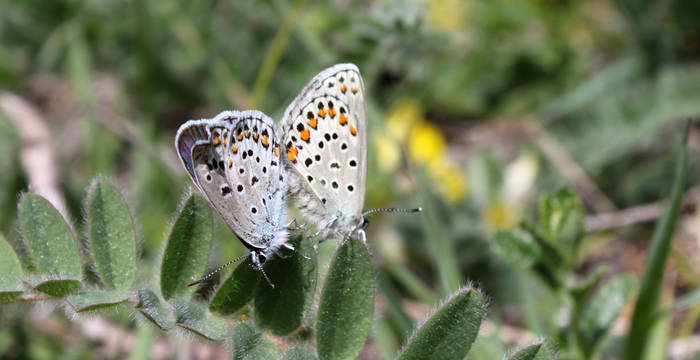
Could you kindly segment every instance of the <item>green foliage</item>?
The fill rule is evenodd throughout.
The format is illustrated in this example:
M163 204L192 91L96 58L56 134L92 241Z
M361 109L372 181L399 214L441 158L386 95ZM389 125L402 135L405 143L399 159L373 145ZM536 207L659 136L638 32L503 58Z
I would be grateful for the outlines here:
M45 199L38 195L28 193L21 198L19 206L21 230L28 249L36 266L42 275L42 280L34 285L35 289L54 296L63 296L78 289L81 276L81 263L73 233L59 212Z
M205 270L211 243L213 228L213 221L210 207L200 195L192 194L187 199L180 210L170 233L163 257L160 274L160 285L163 296L167 301L176 296L192 294L196 289L186 285L199 279Z
M412 359L463 359L468 353L477 336L482 319L485 313L485 306L483 297L479 292L471 287L465 287L454 294L443 304L437 308L424 324L417 328L401 352L398 358L403 360Z
M175 318L174 313L170 307L162 302L161 301L156 293L148 288L143 287L138 290L138 302L135 307L149 320L155 325L162 330L169 330L175 325Z
M259 271L253 267L249 257L245 261L241 262L231 274L218 289L210 302L210 310L225 315L229 315L235 313L248 303L254 296L256 286L262 277Z
M284 360L316 360L317 358L312 351L302 346L295 345L289 348L285 354Z
M221 319L212 316L207 313L206 309L199 305L190 301L183 299L177 299L175 306L175 324L196 334L208 340L220 341L224 339L228 330L225 322Z
M508 357L508 360L554 360L557 358L547 346L542 342L538 342L533 344L526 346L518 350Z
M657 224L652 238L649 252L643 272L638 296L625 348L625 359L639 359L644 352L647 341L659 311L659 300L665 264L668 256L679 213L688 170L688 157L686 147L690 123L688 122L681 140L677 160L677 165L670 197L671 201L664 215Z
M0 277L0 302L10 300L22 294L22 289L20 281L23 276L21 265L13 250L5 238L0 233L0 274L3 274Z
M309 241L298 238L293 241L297 254L293 256L289 256L270 263L265 269L269 277L275 281L275 288L270 287L266 281L258 281L255 293L255 302L254 311L256 324L263 328L269 329L275 335L285 335L295 330L301 325L305 311L309 305L315 289L316 279L316 272L313 248Z
M87 207L88 213L88 234L98 273L106 288L113 290L125 290L130 289L134 282L136 270L136 239L133 221L126 203L117 189L113 186L103 181L95 181L89 190Z
M328 359L351 359L356 357L363 347L371 326L374 306L374 275L367 246L358 240L352 238L346 240L339 245L334 254L324 283L318 312L316 338L319 358L323 360Z
M241 323L233 328L232 335L232 342L231 344L234 360L250 360L259 359L263 360L279 358L280 351L278 347L251 326L245 323Z
M599 288L582 313L579 325L579 331L582 350L589 357L594 353L599 342L610 328L615 320L629 301L635 289L635 280L629 273L612 278Z
M69 305L77 312L82 312L106 308L128 301L128 293L124 291L110 291L94 290L92 291L88 291L80 292L76 294L68 296L66 300Z

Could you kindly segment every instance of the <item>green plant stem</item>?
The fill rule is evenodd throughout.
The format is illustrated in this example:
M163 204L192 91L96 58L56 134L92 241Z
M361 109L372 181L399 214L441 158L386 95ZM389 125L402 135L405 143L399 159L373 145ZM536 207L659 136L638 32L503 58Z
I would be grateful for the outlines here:
M260 107L262 100L266 93L275 71L292 33L293 28L300 13L301 6L297 3L291 10L286 13L282 23L274 36L268 49L254 84L252 98L251 108L256 108Z
M687 123L680 146L669 208L657 224L652 239L644 269L639 293L635 307L625 349L625 359L629 360L642 358L658 312L658 305L663 274L680 208L681 198L686 181L688 160L686 147L690 123Z

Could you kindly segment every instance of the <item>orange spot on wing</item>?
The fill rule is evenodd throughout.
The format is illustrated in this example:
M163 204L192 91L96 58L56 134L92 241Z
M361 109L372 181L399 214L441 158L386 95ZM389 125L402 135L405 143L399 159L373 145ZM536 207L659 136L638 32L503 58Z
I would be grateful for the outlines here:
M358 89L356 88L352 88L351 91L353 94L357 93Z
M261 143L262 143L264 147L268 147L269 143L268 142L268 136L266 135L264 135L262 140Z
M243 138L243 134L242 133L238 135L238 139L240 142Z
M308 124L311 128L316 129L317 127L317 119L313 118L311 119L309 119Z
M340 125L344 125L347 124L347 116L344 114L340 114L339 119L339 123Z
M340 88L340 90L344 95L347 90L347 86L343 84Z
M254 140L257 141L259 137L259 134L255 133L253 135Z
M304 130L300 132L300 138L304 141L308 142L310 138L310 132L308 129L304 129Z
M233 146L231 149L232 153L236 154L238 150L238 147L237 146Z
M352 125L350 125L350 131L353 136L356 136L357 135L357 131L355 127Z
M278 157L279 157L279 147L278 145L275 149L275 156Z
M326 111L322 109L321 108L318 112L318 116L322 118L326 116Z
M214 146L218 146L221 142L220 136L219 138L218 136L214 138L213 143Z
M233 164L233 161L230 159L229 158L228 167L231 168Z
M296 148L292 147L290 148L289 148L287 152L288 158L292 163L295 163L296 161L296 156L298 152L298 151Z
M334 108L330 108L328 111L329 116L332 118L334 118L336 114L336 112Z
M248 138L250 137L250 133L247 129L244 133L245 133L245 137Z

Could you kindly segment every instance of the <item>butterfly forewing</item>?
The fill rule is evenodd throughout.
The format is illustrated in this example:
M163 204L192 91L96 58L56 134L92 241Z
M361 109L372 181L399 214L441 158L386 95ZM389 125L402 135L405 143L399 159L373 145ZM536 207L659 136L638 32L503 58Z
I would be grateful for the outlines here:
M226 223L248 247L262 249L266 248L284 232L285 212L284 198L287 190L280 164L280 146L270 118L259 111L225 112L210 120L198 120L188 122L181 127L176 138L176 145L180 158L196 184L201 190Z
M310 82L285 112L282 124L284 133L283 143L285 160L294 169L295 181L291 181L293 192L303 199L298 206L323 228L328 227L330 222L347 231L352 230L346 227L360 220L364 197L366 173L366 161L367 125L364 103L364 86L359 71L354 64L339 64L323 71Z

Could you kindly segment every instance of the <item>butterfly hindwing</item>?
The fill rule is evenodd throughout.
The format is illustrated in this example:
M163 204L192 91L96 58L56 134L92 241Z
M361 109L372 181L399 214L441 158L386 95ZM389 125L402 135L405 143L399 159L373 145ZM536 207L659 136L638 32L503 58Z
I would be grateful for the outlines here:
M367 125L364 103L364 86L359 71L354 64L339 64L325 70L311 80L285 112L282 123L284 155L286 161L292 169L291 190L299 200L299 207L323 230L334 228L348 233L360 222L365 190L367 151Z

